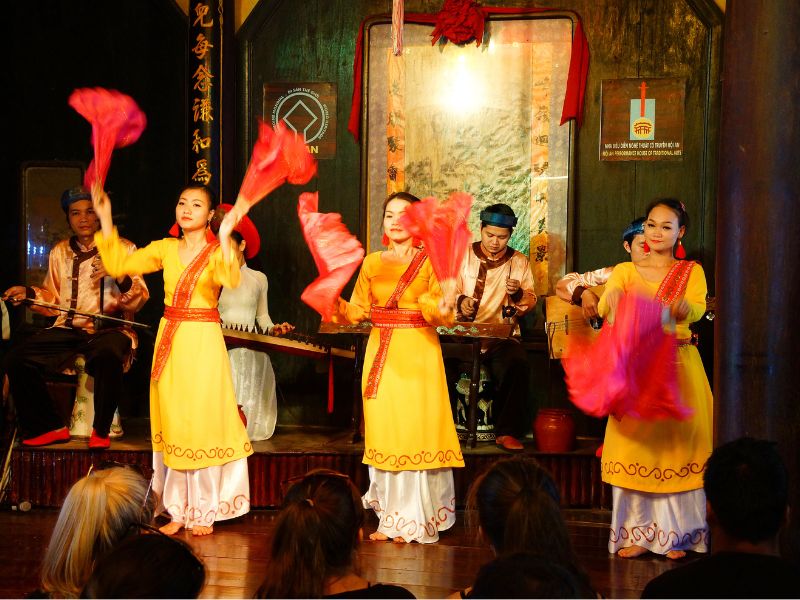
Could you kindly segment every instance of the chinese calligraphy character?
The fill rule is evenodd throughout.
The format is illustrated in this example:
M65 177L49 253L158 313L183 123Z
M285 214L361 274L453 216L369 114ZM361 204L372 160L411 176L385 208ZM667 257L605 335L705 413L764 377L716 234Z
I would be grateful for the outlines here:
M193 133L192 148L195 153L199 154L201 150L206 149L210 146L210 137L200 137L199 133L199 129L195 129Z
M201 159L196 162L197 171L192 175L192 180L195 181L201 182L205 185L208 185L212 178L212 175L208 169L208 163L207 159Z
M200 27L208 28L213 26L213 18L207 23L203 20L208 13L209 9L208 5L204 4L198 4L195 8L195 12L197 16L195 20L192 25L195 26L199 23Z
M192 77L197 80L193 88L202 92L207 92L212 85L210 80L214 77L209 70L203 65L199 65Z
M193 106L193 119L196 123L199 120L205 122L209 122L214 120L212 114L212 105L210 99L206 98L195 98Z
M192 52L196 55L199 60L203 60L210 49L214 47L202 33L201 33L196 37L197 43L192 49Z

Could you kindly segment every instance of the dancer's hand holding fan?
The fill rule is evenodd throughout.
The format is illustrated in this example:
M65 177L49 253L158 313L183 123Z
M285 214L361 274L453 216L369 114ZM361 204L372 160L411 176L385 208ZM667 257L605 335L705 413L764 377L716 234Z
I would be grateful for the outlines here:
M441 203L434 197L425 198L420 201L409 204L400 220L400 224L414 237L422 240L424 247L440 285L447 306L455 306L456 296L456 281L472 237L467 224L469 213L473 200L472 195L462 192L453 192L447 200Z
M92 135L91 142L94 148L94 156L85 175L84 186L88 189L92 189L96 183L103 189L110 164L113 149L127 146L137 141L146 127L146 117L132 98L118 91L99 88L77 88L70 96L68 103L92 125Z
M562 360L571 401L586 414L599 417L611 415L618 419L626 416L649 421L668 418L687 419L693 412L680 401L676 364L676 341L674 336L664 332L662 318L665 310L662 304L634 294L622 294L614 300L614 321L612 326L607 322L600 333L594 340L575 335L569 336L565 356Z
M362 261L364 254L363 247L356 237L350 233L342 222L340 213L318 213L318 193L301 193L298 204L298 213L304 236L320 274L302 293L301 299L322 316L323 321L332 321L334 305L342 290Z

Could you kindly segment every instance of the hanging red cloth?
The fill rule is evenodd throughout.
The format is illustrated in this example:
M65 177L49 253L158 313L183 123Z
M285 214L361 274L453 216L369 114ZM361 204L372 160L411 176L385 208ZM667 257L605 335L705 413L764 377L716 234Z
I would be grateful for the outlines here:
M531 14L552 11L569 12L575 15L575 27L565 96L560 124L572 119L576 121L578 127L582 126L585 93L590 54L587 40L582 27L581 19L577 13L556 9L533 7L478 7L484 21L493 15L512 14ZM439 13L405 13L404 18L405 23L429 24L436 27L435 31L441 27L441 37L449 38L448 33L459 39L468 28L472 28L473 37L478 38L475 34L478 19L469 7L464 8L465 0L456 4L456 8L465 11L466 26L461 20L452 18L445 12L448 6L448 1ZM363 102L363 46L364 32L367 21L375 17L371 16L363 19L356 38L356 45L353 66L353 91L348 129L356 141L360 140ZM452 22L453 26L448 28L447 23ZM482 40L482 27L479 35ZM440 19L444 25L439 25Z

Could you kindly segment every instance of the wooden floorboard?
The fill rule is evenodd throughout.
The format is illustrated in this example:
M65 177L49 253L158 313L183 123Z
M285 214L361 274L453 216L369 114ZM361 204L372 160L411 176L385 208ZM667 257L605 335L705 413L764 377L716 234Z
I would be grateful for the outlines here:
M419 598L440 598L469 585L482 564L491 559L491 554L472 529L465 527L463 515L459 511L456 526L441 535L440 543L428 545L364 542L359 553L360 572L367 580L403 585ZM242 518L217 524L213 536L196 539L184 531L180 534L204 560L209 574L201 598L229 598L252 597L261 580L268 561L268 548L276 515L275 511L254 511ZM606 548L609 516L607 511L578 510L565 512L576 551L596 590L608 598L638 598L644 586L651 578L675 566L673 562L653 556L628 560L610 556ZM0 598L21 597L38 587L38 567L58 513L51 509L35 509L29 512L0 510ZM375 516L368 512L369 531L376 527Z

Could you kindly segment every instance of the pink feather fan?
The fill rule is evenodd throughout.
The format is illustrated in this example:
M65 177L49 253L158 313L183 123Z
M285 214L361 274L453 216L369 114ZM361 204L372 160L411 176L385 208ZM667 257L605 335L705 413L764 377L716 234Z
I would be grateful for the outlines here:
M413 236L422 240L445 298L454 303L456 298L456 281L472 237L467 222L473 199L472 195L462 192L453 192L447 200L441 203L434 197L429 197L410 204L399 222Z
M356 237L351 234L342 222L340 213L318 213L318 192L301 194L298 203L298 214L304 236L320 274L302 293L301 299L322 316L323 321L330 321L333 315L334 303L364 257L363 247Z
M684 420L693 414L692 409L682 404L677 377L676 356L677 349L675 336L664 332L662 321L663 305L635 294L624 294L618 303L613 326L606 323L595 340L570 335L566 355L562 360L571 401L586 414L599 417L609 415L619 419L624 416L651 421L670 418Z
M287 130L283 123L278 123L274 130L259 118L259 135L236 201L236 207L244 210L243 214L272 191L287 181L293 184L306 184L317 171L317 161L312 157L301 136Z
M94 156L85 175L84 184L89 190L97 181L103 188L110 165L113 149L127 146L137 141L146 127L146 117L132 98L118 91L99 88L77 88L70 96L68 103L92 125L92 136L91 141L94 148Z

